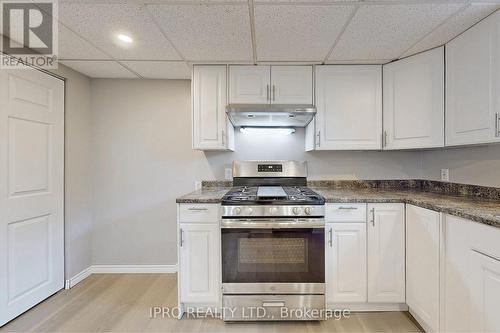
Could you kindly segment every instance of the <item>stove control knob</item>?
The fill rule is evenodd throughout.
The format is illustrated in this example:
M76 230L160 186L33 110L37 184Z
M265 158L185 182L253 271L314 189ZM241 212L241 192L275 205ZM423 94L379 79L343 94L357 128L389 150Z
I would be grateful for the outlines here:
M241 213L241 209L240 207L236 207L233 209L233 213L236 215L239 215Z
M306 207L304 210L305 214L307 215L311 215L312 211L312 208L310 207Z
M292 208L293 214L298 215L301 213L301 208L299 207L295 207L293 209Z
M253 212L253 208L249 207L247 209L247 215L251 215Z
M278 212L278 208L276 207L271 207L270 209L270 213L273 214L277 214Z

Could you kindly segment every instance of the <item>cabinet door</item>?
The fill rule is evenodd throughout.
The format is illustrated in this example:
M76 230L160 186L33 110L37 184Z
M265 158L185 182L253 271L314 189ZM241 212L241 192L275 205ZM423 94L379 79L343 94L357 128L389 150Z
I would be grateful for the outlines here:
M327 65L323 66L316 66L316 85L315 89L317 110L316 123L316 150L346 150L381 149L382 117L382 79L381 66L375 65L362 66L354 65Z
M369 222L367 226L368 232L368 302L380 302L405 303L405 229L404 204L368 204L369 214Z
M440 235L441 213L410 205L406 205L406 299L411 312L427 332L439 332L439 306L440 258Z
M498 96L500 69L500 12L497 12L453 40L446 45L446 146L495 142L500 141L498 123L498 112L500 112L500 100Z
M499 314L500 306L500 260L485 254L471 250L470 255L470 269L471 279L470 283L471 289L470 315L471 321L470 332L500 332L500 318Z
M366 302L367 298L366 269L366 223L327 223L326 235L327 239L326 246L326 265L325 269L326 275L326 293L327 303Z
M271 100L273 104L313 104L313 97L312 66L271 66Z
M383 66L383 93L384 105L383 109L384 129L384 149L399 149L444 147L444 46L404 59Z
M187 303L218 304L220 296L220 230L217 224L190 224L180 224L180 277L179 281L180 285L180 302Z
M223 150L228 149L228 128L232 126L228 120L225 113L226 101L226 66L194 66L193 71L193 148L204 150Z
M265 104L270 103L271 96L270 75L270 66L238 65L229 66L229 103L234 104Z

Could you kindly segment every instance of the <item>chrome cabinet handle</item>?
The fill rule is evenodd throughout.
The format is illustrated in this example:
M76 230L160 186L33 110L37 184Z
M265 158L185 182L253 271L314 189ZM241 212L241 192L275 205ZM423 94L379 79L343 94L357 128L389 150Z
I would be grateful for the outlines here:
M382 146L385 147L387 146L387 138L388 134L387 131L384 131L383 136L383 141Z
M275 89L276 91L275 86L273 83L272 90L272 100L275 101Z
M270 102L270 86L268 83L266 86L266 100L269 100Z
M495 135L496 137L500 137L500 113L496 113L495 122Z
M321 138L320 135L320 131L318 131L317 136L317 147L320 147L321 146L320 139Z
M209 208L199 207L191 207L187 209L190 211L207 211L208 209Z
M330 228L329 231L329 246L332 247L333 245L333 241L332 228Z
M351 207L353 206L348 207L344 206L338 207L339 210L356 210L359 208L355 207Z
M265 307L284 307L286 303L285 302L284 300L266 300L262 301L262 306Z
M221 137L222 140L222 144L224 147L225 143L225 132L226 131L222 130L222 136L221 134L222 138Z
M180 247L182 247L184 242L183 239L183 231L184 230L180 229Z
M372 208L370 211L372 215L372 219L371 220L372 226L375 226L375 208Z

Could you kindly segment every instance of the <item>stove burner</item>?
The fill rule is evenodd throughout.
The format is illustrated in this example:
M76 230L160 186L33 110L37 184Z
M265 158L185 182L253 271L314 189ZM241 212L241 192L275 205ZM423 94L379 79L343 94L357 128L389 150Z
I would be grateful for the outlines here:
M259 197L258 192L258 187L253 187L244 186L242 187L234 187L223 197L222 202L223 205L239 204L274 204L278 205L295 204L305 204L320 205L324 204L324 199L319 195L307 187L295 186L287 186L281 187L286 195L284 196Z

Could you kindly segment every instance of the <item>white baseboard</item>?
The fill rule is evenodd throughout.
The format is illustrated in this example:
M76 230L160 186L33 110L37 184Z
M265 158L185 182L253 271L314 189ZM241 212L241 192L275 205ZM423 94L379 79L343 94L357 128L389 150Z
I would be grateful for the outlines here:
M73 287L77 284L93 274L121 274L128 273L126 274L135 273L176 273L178 269L177 265L176 264L172 265L94 265L90 266L74 276L69 279L65 281L65 289L69 289Z
M68 280L66 280L65 287L65 289L69 289L73 287L77 284L85 279L92 274L92 266L90 266L83 270L79 273L72 277Z
M92 274L101 273L161 273L177 273L177 265L92 265Z
M334 310L334 309L339 310L347 309L353 312L370 312L375 311L373 312L384 311L408 311L408 306L404 303L329 303L326 308Z

